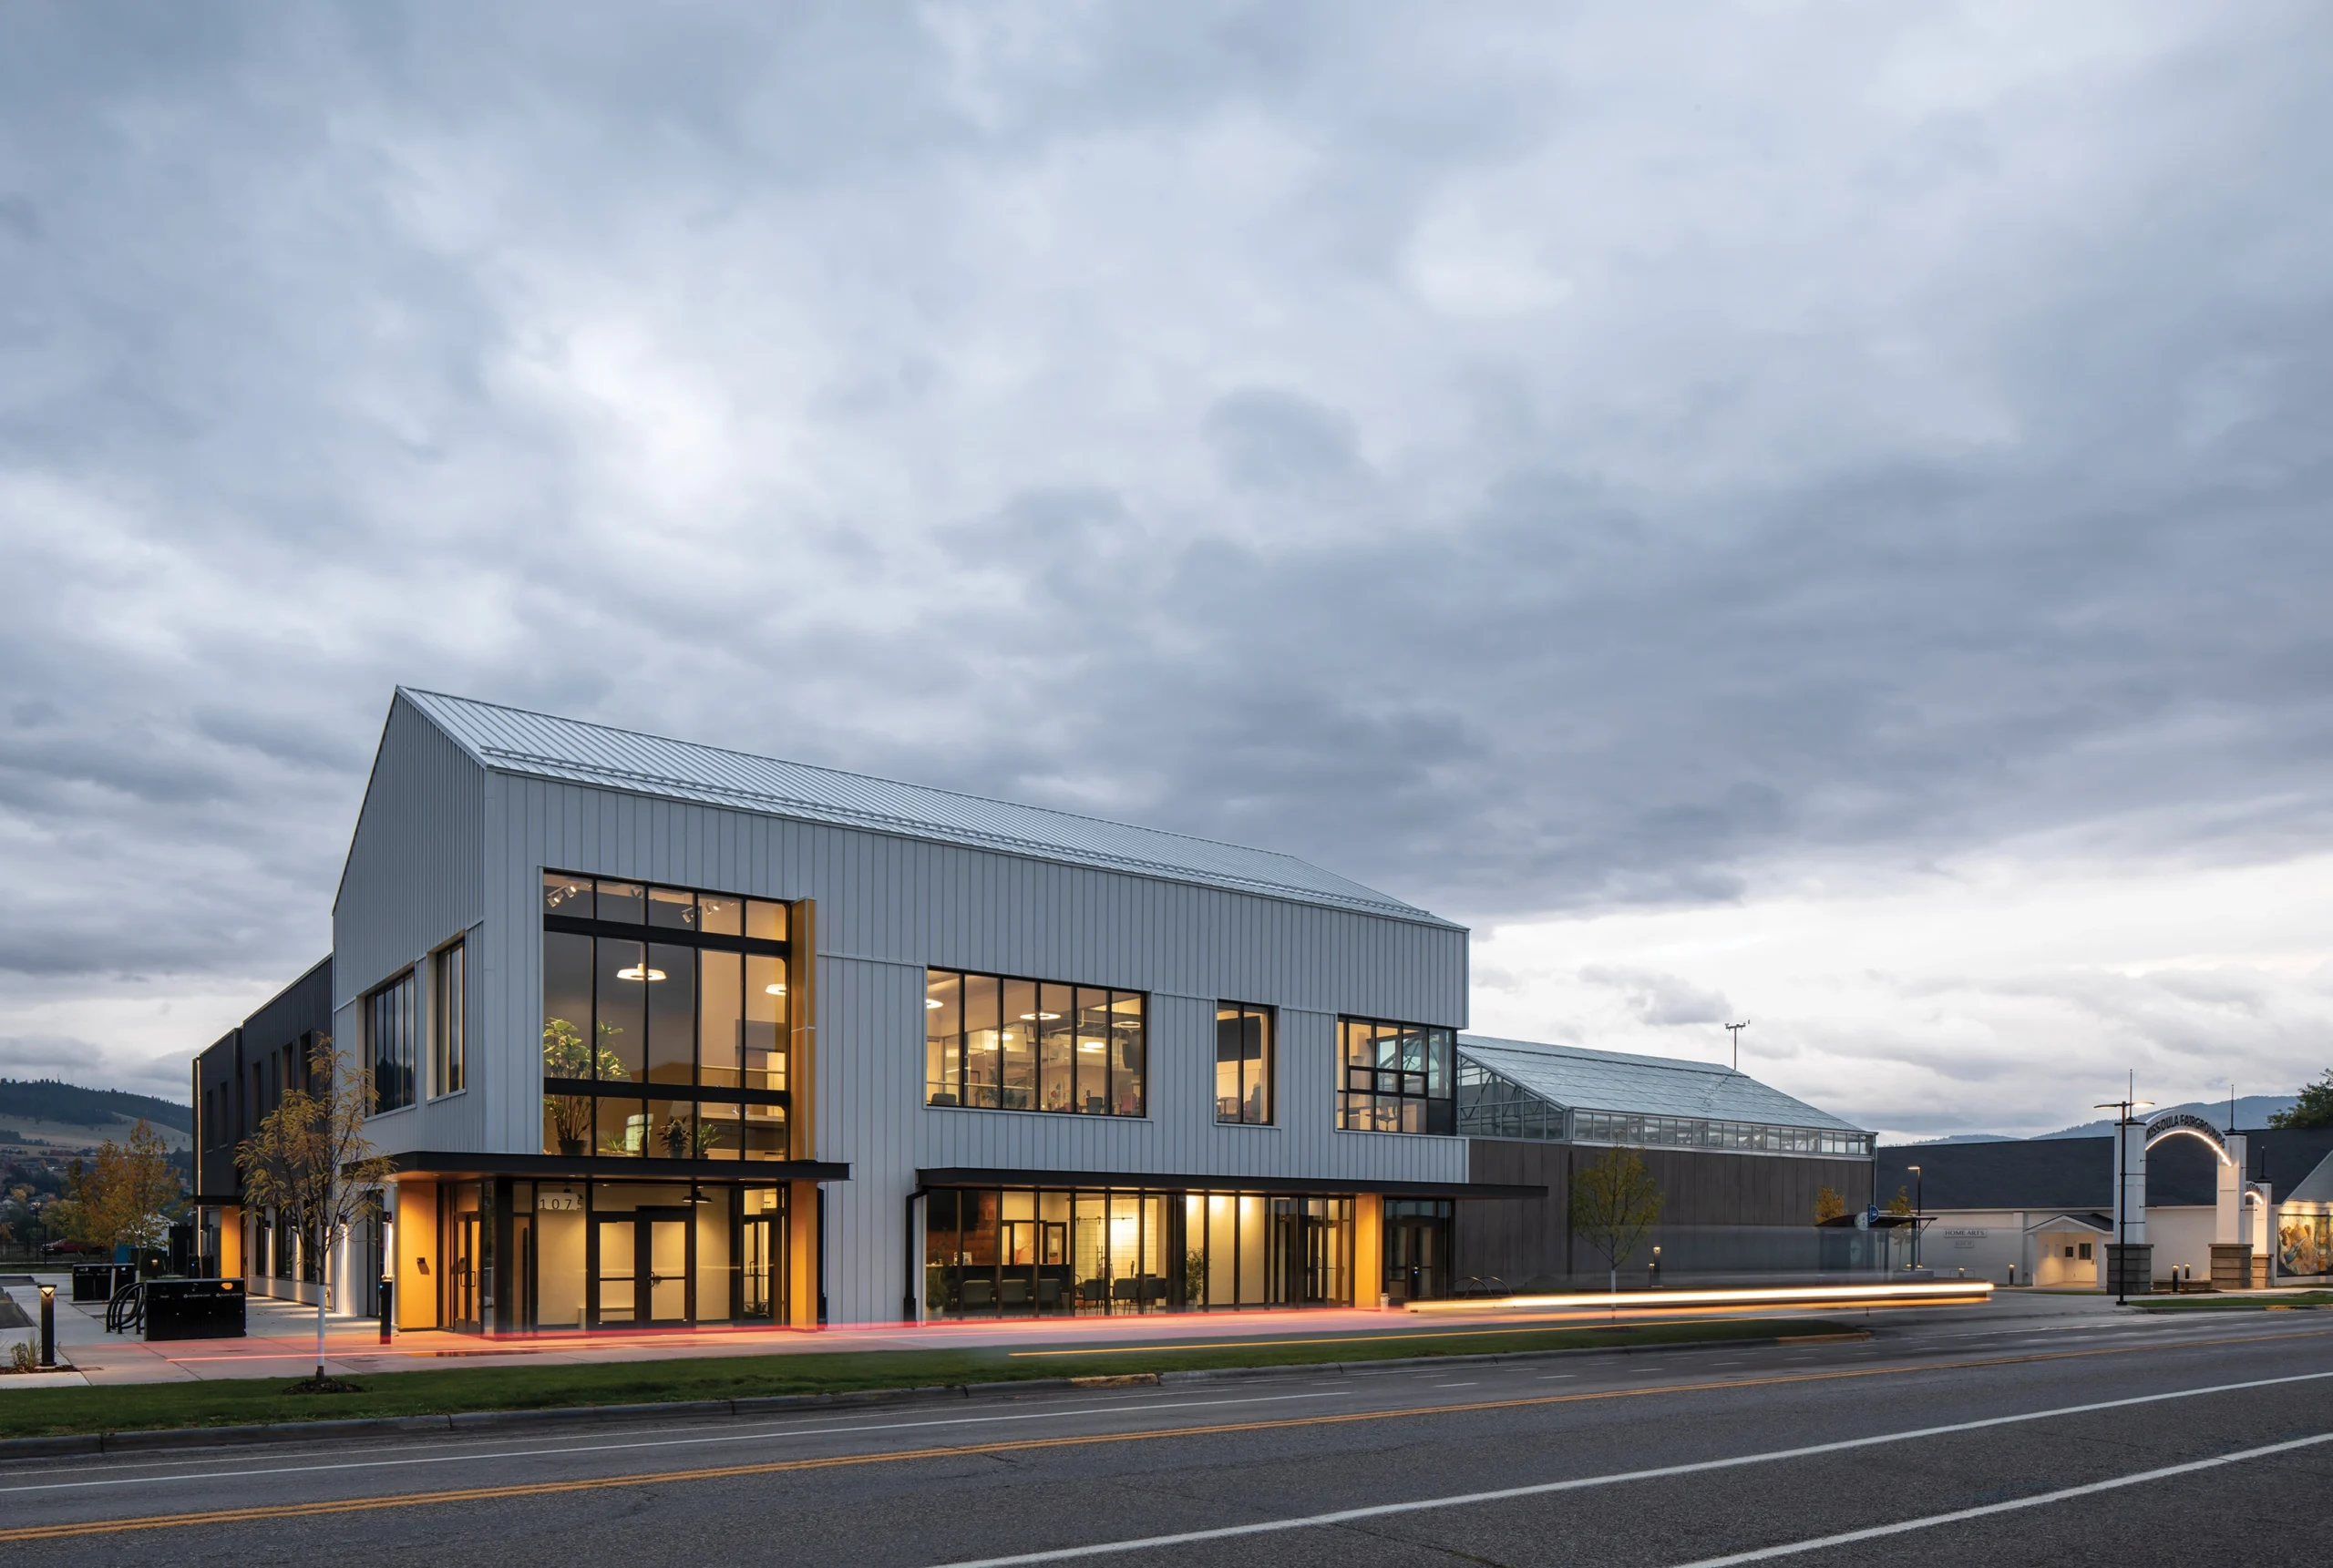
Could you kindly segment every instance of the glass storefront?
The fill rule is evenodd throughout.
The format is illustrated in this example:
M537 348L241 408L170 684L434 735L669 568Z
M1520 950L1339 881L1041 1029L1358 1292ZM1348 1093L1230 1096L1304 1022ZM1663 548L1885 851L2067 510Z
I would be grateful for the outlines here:
M785 1189L781 1186L712 1183L535 1181L510 1179L443 1183L438 1191L441 1321L459 1332L519 1332L676 1327L710 1324L771 1325L785 1322Z
M1235 1193L940 1188L925 1198L925 1303L930 1317L1098 1315L1189 1309L1348 1305L1351 1304L1352 1199Z

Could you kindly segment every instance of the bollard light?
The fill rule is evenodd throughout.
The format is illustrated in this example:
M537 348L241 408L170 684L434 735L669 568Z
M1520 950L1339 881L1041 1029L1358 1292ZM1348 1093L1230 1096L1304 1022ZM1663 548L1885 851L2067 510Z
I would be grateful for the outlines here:
M40 1304L40 1332L39 1362L40 1366L52 1368L56 1365L54 1302L56 1288L52 1283L39 1286Z

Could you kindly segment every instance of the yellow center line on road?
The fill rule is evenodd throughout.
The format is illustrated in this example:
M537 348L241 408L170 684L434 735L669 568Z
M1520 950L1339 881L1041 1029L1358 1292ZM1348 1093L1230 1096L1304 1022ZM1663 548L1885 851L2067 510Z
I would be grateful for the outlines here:
M1364 1422L1933 1372L2311 1337L2333 1334L2327 1329L1968 1359L1909 1366L1872 1367L1404 1408L1089 1435L1003 1440L988 1442L561 1481L553 1481L47 1524L0 1529L0 1544L532 1497L676 1483L776 1475L858 1466L1352 1424Z

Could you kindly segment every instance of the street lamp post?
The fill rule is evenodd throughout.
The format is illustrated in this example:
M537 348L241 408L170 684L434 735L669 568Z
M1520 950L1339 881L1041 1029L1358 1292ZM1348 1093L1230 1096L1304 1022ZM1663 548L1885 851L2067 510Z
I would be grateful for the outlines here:
M2118 1306L2126 1305L2128 1264L2127 1250L2128 1202L2127 1130L2135 1110L2152 1108L2153 1102L2127 1097L2122 1101L2098 1103L2093 1108L2117 1110L2115 1127L2116 1160L2114 1203L2115 1206L2116 1238L2111 1266L2116 1287Z
M1911 1250L1911 1266L1915 1271L1920 1267L1922 1217L1924 1210L1922 1199L1924 1190L1922 1166L1913 1163L1906 1168L1914 1177L1914 1227Z

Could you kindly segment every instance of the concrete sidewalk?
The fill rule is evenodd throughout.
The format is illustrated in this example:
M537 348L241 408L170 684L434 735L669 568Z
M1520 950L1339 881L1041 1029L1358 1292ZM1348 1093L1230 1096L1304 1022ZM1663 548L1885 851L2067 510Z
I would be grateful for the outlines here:
M375 1319L333 1317L327 1320L326 1368L334 1374L359 1375L458 1364L478 1367L554 1365L853 1351L940 1350L998 1347L1057 1363L1073 1374L1081 1357L1141 1348L1239 1344L1357 1343L1431 1334L1503 1335L1716 1316L1731 1318L1835 1317L1863 1324L1873 1317L1861 1308L1828 1312L1795 1307L1707 1314L1623 1308L1617 1311L1505 1312L1476 1320L1424 1319L1400 1310L1316 1309L838 1327L816 1330L741 1327L484 1336L434 1330L400 1332L384 1346ZM71 1304L69 1276L42 1276L59 1285L57 1311L59 1358L72 1362L78 1381L100 1385L300 1376L315 1365L314 1308L255 1296L249 1299L246 1338L153 1342L104 1332L104 1303ZM2056 1317L2114 1312L2111 1299L2003 1295L1989 1307L1910 1308L1920 1316ZM15 1286L7 1292L36 1317L37 1287ZM0 1378L0 1384L34 1385L34 1378ZM1901 1319L1909 1312L1882 1310L1876 1316Z

